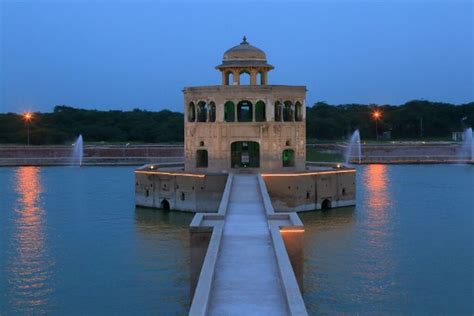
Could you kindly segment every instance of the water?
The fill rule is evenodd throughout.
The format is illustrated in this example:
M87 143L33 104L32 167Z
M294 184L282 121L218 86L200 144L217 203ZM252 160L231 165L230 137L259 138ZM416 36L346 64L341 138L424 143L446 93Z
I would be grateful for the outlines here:
M463 136L463 140L461 153L464 159L466 159L469 161L473 161L474 159L474 144L472 128L468 128L464 131Z
M74 146L72 154L72 164L78 166L82 166L83 156L83 140L82 135L79 135L74 144Z
M0 314L105 314L186 314L189 306L189 242L188 227L193 214L135 209L133 167L38 168L34 167L0 168ZM357 165L357 207L301 214L306 229L305 244L305 302L311 314L357 313L386 314L473 314L473 209L474 168L470 165Z
M358 129L354 131L354 132L350 138L349 141L344 157L345 157L345 164L349 164L351 161L351 157L355 156L354 151L355 149L358 160L359 165L361 162L361 143L359 130Z

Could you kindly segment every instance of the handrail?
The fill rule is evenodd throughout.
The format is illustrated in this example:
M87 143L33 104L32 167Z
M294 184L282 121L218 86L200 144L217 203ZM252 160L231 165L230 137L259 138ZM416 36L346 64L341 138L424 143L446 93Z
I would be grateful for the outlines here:
M306 308L288 255L287 251L280 233L280 222L285 219L289 225L285 225L285 227L289 227L303 229L303 224L296 213L280 213L276 214L272 205L265 183L261 174L259 173L257 177L260 191L268 221L269 229L277 262L282 283L284 289L288 307L291 315L307 315Z
M193 297L189 315L204 316L208 311L211 294L212 285L214 280L215 267L219 253L223 230L225 216L227 211L233 179L233 174L229 174L226 183L217 214L209 214L197 213L193 219L190 226L191 229L210 228L205 226L201 226L205 220L212 220L212 234L199 277L199 280Z

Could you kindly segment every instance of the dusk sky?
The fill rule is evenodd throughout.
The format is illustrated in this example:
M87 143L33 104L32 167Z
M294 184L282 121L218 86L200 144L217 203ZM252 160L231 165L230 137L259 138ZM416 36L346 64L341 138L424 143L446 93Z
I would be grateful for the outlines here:
M267 54L268 62L276 67L269 75L269 84L307 85L307 106L321 100L332 104L351 103L401 104L412 99L425 99L459 104L474 101L474 78L473 0L426 1L422 0L352 1L206 1L119 1L14 1L8 0L0 2L0 112L51 111L55 105L63 104L85 108L129 110L135 108L154 110L168 109L182 111L183 105L182 87L220 84L220 73L213 68L221 62L224 51L240 43L243 35L247 36L249 43L263 49Z

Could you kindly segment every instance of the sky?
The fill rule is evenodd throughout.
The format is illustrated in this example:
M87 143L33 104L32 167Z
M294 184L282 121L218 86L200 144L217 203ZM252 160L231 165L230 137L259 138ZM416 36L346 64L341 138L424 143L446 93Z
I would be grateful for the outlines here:
M182 87L220 84L221 74L213 68L220 63L224 52L241 41L244 34L250 43L266 51L268 62L276 67L269 74L269 84L306 85L308 90L306 104L311 105L319 101L335 104L351 103L402 104L415 98L459 104L474 101L474 5L472 0L389 0L239 1L113 1L65 0L61 1L29 0L0 0L0 112L52 111L55 105L68 105L81 108L130 110L136 108L158 111L164 109L183 111Z

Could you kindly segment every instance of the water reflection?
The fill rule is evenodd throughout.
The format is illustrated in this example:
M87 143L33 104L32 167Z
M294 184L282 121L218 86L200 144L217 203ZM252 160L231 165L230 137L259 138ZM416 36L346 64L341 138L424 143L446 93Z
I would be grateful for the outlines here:
M18 196L17 205L15 211L16 217L14 223L15 227L12 242L14 254L10 263L8 274L12 292L10 298L14 310L23 313L47 313L51 305L50 299L53 289L51 285L52 270L54 263L48 253L44 231L45 219L44 211L41 207L41 195L43 191L40 175L40 167L19 167L15 173L15 190Z
M156 304L156 310L160 310L160 314L184 314L188 313L190 274L190 245L189 226L194 214L188 213L140 208L136 208L135 213L136 235L137 239L136 248L139 262L146 279L141 280L141 285L153 288L155 292L148 298L144 298L151 303Z
M363 174L364 180L363 180L366 191L366 201L368 221L369 234L373 243L378 244L382 243L387 233L387 208L389 204L388 182L387 169L387 165L368 165L365 169Z

